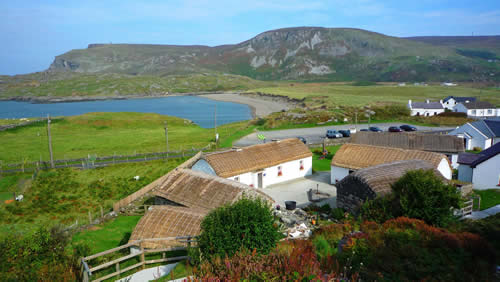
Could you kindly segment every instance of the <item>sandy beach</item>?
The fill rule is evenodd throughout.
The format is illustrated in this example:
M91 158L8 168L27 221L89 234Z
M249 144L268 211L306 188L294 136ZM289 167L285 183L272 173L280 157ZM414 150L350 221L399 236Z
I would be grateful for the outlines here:
M208 94L200 95L198 96L214 100L223 101L244 104L248 105L252 109L252 113L254 117L263 117L268 115L274 112L278 112L284 109L287 110L294 107L294 105L283 100L272 99L252 97L248 95L241 94L235 93L225 93L223 94Z

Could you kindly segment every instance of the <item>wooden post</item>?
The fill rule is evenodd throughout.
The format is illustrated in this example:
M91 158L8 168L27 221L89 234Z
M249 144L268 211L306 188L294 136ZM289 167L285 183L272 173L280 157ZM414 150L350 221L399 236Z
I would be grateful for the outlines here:
M48 141L49 145L48 143L49 148L50 160L51 168L54 168L53 152L52 147L52 142L50 128L51 119L50 121L50 115L48 115L47 118L47 125Z
M142 241L140 243L140 251L141 253L140 258L142 265L142 269L145 269L145 260L144 249Z
M117 274L120 275L120 269L119 262L117 262L115 266Z
M90 210L88 213L89 220L89 224L92 224L92 218Z
M103 208L104 207L100 206L101 216L102 219L104 217Z

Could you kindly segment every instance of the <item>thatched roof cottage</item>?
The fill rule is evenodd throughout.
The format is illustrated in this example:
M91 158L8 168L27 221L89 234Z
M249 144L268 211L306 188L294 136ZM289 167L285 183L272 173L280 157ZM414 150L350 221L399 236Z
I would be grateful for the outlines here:
M452 175L452 169L449 160L444 154L415 150L409 150L394 148L367 145L353 144L344 144L336 153L331 162L331 183L335 184L351 173L357 170L391 162L409 160L423 160L430 163L447 179L451 179Z

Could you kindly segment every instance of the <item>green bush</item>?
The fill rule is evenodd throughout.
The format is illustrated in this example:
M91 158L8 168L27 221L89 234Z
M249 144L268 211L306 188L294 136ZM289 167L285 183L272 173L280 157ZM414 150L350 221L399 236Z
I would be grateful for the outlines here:
M336 208L331 210L330 214L334 219L338 220L342 220L344 218L345 210L341 208Z
M254 199L243 198L231 205L220 207L210 212L203 220L201 224L201 233L198 239L198 244L203 258L209 259L215 256L223 257L232 255L241 249L254 250L261 254L265 254L275 247L280 235L277 230L277 226L274 222L274 217L269 205L264 201L258 198Z
M361 208L361 217L366 220L376 221L380 223L392 218L403 216L420 219L431 225L444 226L455 220L453 213L453 208L459 208L461 200L460 193L453 185L445 184L441 178L435 175L432 170L416 170L408 172L392 185L392 194L385 197L375 199L364 204Z

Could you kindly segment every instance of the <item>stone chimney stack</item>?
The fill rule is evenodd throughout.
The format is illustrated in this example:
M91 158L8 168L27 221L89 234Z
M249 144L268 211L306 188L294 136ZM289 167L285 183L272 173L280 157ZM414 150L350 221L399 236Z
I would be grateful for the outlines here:
M426 99L426 102L427 104L431 102L430 101L429 99Z

